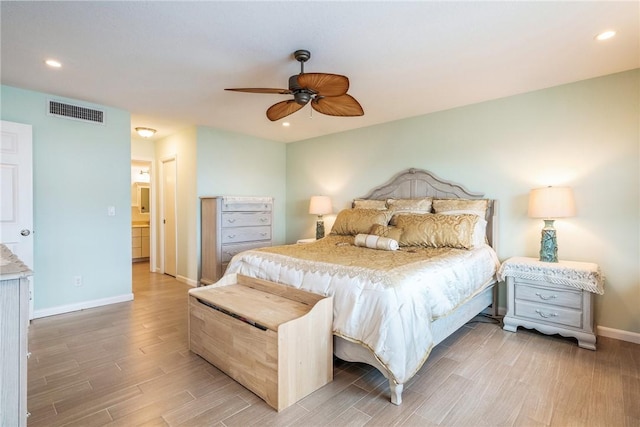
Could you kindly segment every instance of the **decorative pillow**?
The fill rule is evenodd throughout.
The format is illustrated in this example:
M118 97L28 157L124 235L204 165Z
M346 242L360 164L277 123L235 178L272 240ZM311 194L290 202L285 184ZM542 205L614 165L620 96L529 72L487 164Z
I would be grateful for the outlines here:
M370 209L385 210L387 209L386 200L360 199L353 199L353 208Z
M385 237L398 241L400 240L402 233L402 229L392 226L386 226L378 224L374 224L370 229L369 234Z
M386 237L382 237L377 235L367 234L357 234L355 238L355 246L363 247L382 250L393 251L397 250L399 246L397 241Z
M331 234L346 235L367 234L373 225L377 224L382 225L387 225L390 214L388 210L368 209L361 209L353 208L340 211L332 228Z
M432 204L434 212L437 214L441 213L444 214L474 214L479 216L484 219L486 218L486 213L489 206L489 199L434 199Z
M474 232L476 225L480 218L476 215L469 214L455 215L431 214L404 214L398 216L397 221L398 227L403 229L403 233L399 242L400 246L416 246L440 248L443 247L448 247L460 249L470 249L474 247Z
M390 225L396 225L396 214L409 213L431 213L432 207L432 197L424 197L426 198L412 199L387 199L386 204L389 210L393 212L393 215L390 222Z

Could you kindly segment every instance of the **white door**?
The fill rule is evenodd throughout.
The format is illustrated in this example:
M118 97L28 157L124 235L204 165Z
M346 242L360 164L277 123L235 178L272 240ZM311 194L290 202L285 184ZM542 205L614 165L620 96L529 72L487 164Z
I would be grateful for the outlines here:
M2 121L0 125L1 136L0 157L0 183L1 187L0 224L0 243L4 244L24 262L30 269L34 270L33 243L33 195L32 172L32 129L31 125ZM33 277L30 277L30 320L33 316Z
M176 158L163 160L162 165L162 219L163 241L163 259L164 273L175 277L177 273L176 240L176 162Z

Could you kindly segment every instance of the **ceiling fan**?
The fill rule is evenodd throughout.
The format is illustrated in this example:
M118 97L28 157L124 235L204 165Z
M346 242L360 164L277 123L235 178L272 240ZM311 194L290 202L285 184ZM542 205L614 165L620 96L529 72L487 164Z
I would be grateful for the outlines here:
M352 116L361 116L365 113L358 101L346 93L349 87L349 80L346 76L326 73L304 73L304 63L312 56L308 50L296 50L293 55L296 60L301 63L301 74L290 76L288 89L262 88L233 88L224 90L253 93L293 95L293 99L276 103L267 110L266 114L270 121L276 121L297 111L310 102L313 109L326 115L347 117Z

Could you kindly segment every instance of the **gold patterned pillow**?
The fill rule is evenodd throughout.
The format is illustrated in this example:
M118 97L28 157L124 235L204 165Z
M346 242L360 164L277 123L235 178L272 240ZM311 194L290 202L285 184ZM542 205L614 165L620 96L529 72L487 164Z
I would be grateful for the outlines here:
M403 230L397 227L391 226L387 226L378 224L374 224L371 228L369 234L385 237L392 239L396 241L400 241L401 235Z
M390 214L387 210L353 208L340 211L332 228L331 234L345 235L368 234L374 224L387 225Z
M370 209L385 210L387 209L386 200L362 199L353 199L353 208Z
M397 226L403 229L403 233L399 242L400 246L413 246L432 247L436 248L447 247L461 249L470 249L474 247L474 230L479 219L478 215L468 214L454 215L432 214L404 214L397 217Z
M404 213L431 213L432 207L432 197L424 197L426 198L410 199L387 199L386 204L389 210L393 212L393 215L390 222L390 225L396 225L396 215Z
M486 213L489 206L489 199L434 199L432 203L434 213L439 214L474 214L479 216L482 218L486 218Z

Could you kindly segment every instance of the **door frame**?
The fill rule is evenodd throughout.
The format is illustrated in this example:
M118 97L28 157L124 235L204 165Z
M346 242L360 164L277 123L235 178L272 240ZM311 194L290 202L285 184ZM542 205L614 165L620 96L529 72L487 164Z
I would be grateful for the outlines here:
M177 207L178 183L178 163L177 154L160 158L159 174L159 203L160 207L159 211L162 217L158 219L158 224L161 225L160 230L160 234L159 245L160 249L159 260L159 267L160 273L165 274L166 270L165 261L165 255L166 251L165 244L165 229L164 225L160 220L165 217L165 202L164 175L164 163L171 161L174 161L175 180L174 189L174 206L173 204L174 222L175 247L174 249L176 266L175 267L177 278L178 244L178 233L177 226L178 222Z

